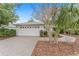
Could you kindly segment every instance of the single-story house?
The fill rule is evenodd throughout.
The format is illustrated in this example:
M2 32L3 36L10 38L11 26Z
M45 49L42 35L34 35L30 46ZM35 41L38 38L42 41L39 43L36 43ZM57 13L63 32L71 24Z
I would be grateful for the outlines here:
M28 22L15 24L16 26L16 36L40 36L40 30L44 30L44 24L40 22L34 22L36 21L32 22Z

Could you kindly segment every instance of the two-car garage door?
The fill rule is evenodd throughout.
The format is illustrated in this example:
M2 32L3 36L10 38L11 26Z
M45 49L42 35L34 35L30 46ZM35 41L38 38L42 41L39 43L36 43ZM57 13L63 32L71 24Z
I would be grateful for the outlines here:
M16 35L19 36L40 36L40 31L41 30L32 28L30 29L17 29L16 31Z

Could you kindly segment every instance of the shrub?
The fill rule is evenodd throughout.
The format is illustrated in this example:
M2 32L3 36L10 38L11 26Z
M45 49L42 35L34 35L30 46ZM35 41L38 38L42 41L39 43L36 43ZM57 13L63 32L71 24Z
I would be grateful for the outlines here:
M12 29L11 28L10 32L11 35L9 36L16 36L16 30Z
M0 36L4 36L2 37L8 36L6 37L11 36L15 36L16 34L16 30L12 29L2 28L0 28Z
M48 35L47 36L47 31L45 31L41 30L40 33L40 37L47 37Z
M44 37L47 37L48 36L47 31L44 31L43 35L44 33Z
M43 30L40 30L40 37L43 37Z
M65 32L64 31L63 29L61 30L60 31L61 34Z
M74 29L76 30L70 29L65 31L66 33L67 34L75 35L79 35L79 29ZM59 32L62 34L65 32L62 30Z
M5 28L4 30L3 26L1 29L0 27L0 36L3 36Z
M75 30L75 35L79 35L79 30Z

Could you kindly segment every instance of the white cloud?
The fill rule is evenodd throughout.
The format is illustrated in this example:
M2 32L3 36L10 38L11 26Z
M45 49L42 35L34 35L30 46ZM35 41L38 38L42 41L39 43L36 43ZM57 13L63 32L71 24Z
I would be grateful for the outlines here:
M19 20L15 22L18 23L23 23L28 21L23 20Z

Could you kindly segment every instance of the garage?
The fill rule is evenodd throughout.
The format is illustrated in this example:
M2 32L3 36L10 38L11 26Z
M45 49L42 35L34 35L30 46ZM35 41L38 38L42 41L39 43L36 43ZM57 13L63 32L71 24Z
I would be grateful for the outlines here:
M16 24L16 35L19 36L40 36L40 30L41 30L45 29L43 28L43 24L42 23L34 22L30 22L28 23L29 22L25 23Z
M16 33L17 31L17 36L40 36L40 31L37 29L17 29Z

